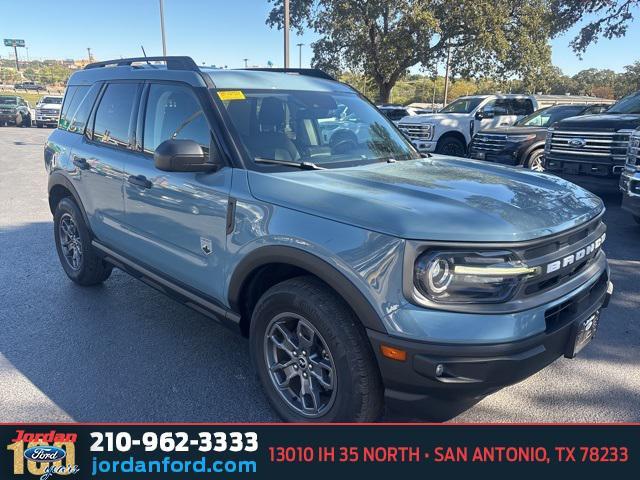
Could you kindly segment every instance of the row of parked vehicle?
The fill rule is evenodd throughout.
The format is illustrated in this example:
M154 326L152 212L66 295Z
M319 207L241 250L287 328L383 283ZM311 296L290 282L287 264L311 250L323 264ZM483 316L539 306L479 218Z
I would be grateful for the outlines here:
M611 101L586 97L562 97L515 95L462 96L435 114L408 115L397 121L397 125L421 152L432 152L461 157L466 156L476 159L552 173L582 184L604 184L618 182L623 195L623 205L640 224L640 174L638 170L640 127L640 92L636 92L611 105ZM564 104L544 107L544 101Z
M62 104L63 96L59 95L46 95L39 99L34 110L30 105L28 101L17 95L0 95L0 125L11 125L29 127L35 124L39 128L47 126L56 126L60 115Z

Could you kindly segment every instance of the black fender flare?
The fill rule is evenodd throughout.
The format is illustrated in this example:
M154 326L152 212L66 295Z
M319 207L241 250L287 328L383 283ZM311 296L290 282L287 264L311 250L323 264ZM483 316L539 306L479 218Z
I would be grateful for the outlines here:
M541 142L536 142L528 147L521 156L520 161L520 165L524 166L530 155L536 150L540 149L544 149L545 144L545 140Z
M351 281L333 266L316 256L300 249L292 247L275 245L260 247L253 251L240 261L233 272L230 279L228 295L229 304L233 310L237 312L241 311L240 301L245 283L256 269L262 266L273 263L289 265L303 269L316 276L330 287L345 300L366 328L386 333L386 329L372 305Z
M55 172L50 173L48 181L48 187L49 203L52 214L56 214L51 203L51 191L57 186L62 186L70 192L74 200L78 206L81 212L86 226L91 231L89 220L79 195L72 183L66 176L59 172Z

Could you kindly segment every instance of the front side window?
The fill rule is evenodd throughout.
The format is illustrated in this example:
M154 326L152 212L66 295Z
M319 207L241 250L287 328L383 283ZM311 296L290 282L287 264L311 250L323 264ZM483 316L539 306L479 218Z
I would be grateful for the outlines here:
M98 141L107 144L122 147L129 147L129 133L132 120L132 112L137 93L138 85L133 83L124 83L120 84L114 83L107 86L96 111L93 138Z
M533 113L529 116L522 119L515 124L518 126L541 127L548 127L561 120L567 118L574 116L579 115L583 108L584 107L551 107L549 108L543 109Z
M443 113L461 113L466 114L470 113L480 104L483 99L479 97L473 97L469 98L461 98L456 100L445 107L439 112Z
M178 85L158 84L152 84L150 87L145 115L143 142L144 152L153 153L158 145L168 139L191 139L201 145L206 154L209 150L211 139L211 132L200 103L193 92L187 87Z
M392 158L399 160L418 158L418 154L404 137L380 111L354 93L317 91L245 90L236 99L222 101L235 128L247 151L252 158L294 162L311 162L327 168L386 160Z

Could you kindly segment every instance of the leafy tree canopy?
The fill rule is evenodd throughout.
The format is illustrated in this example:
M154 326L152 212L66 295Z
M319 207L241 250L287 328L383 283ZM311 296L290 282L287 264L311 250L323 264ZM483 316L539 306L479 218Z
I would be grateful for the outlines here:
M388 101L390 90L410 67L420 64L428 71L445 58L448 47L452 47L452 73L468 77L480 73L504 77L519 75L526 79L541 75L550 65L550 48L547 42L557 28L564 28L564 23L552 21L549 1L545 0L329 0L291 0L291 24L301 32L308 28L319 34L321 38L313 44L313 65L334 73L345 70L359 71L372 78L378 89L378 101ZM268 0L274 5L267 20L268 25L281 27L283 23L283 0Z

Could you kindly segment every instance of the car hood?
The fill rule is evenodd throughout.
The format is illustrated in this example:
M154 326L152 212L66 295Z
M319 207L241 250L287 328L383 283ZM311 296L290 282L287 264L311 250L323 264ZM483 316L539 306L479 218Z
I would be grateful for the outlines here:
M61 105L59 104L38 104L37 107L39 109L54 109L59 110L61 109Z
M640 114L599 114L597 115L589 115L576 117L572 117L562 120L553 127L558 130L574 130L582 131L595 130L616 131L622 129L634 129L640 126Z
M521 135L546 133L548 127L526 127L510 126L508 127L500 127L494 128L484 129L478 132L479 133L511 135Z
M431 158L393 163L379 163L357 167L267 174L254 171L249 171L249 184L253 195L263 201L367 229L407 239L450 241L506 242L528 240L556 233L578 225L598 215L604 208L599 198L583 189L560 178L461 158L435 156Z
M417 124L432 123L441 124L439 123L445 124L449 122L454 122L456 124L462 120L471 116L470 114L452 114L430 113L428 114L423 114L403 117L400 121L400 123Z

